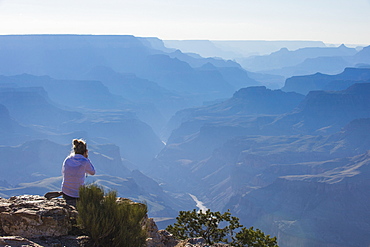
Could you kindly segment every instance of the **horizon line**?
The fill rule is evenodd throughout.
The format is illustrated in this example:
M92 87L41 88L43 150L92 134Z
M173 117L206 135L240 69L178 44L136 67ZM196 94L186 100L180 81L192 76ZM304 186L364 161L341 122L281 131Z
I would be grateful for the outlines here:
M167 41L210 41L231 42L229 41L236 42L250 41L261 42L320 42L326 45L348 45L355 46L353 45L360 46L369 46L370 44L358 43L340 43L326 42L322 40L290 39L203 39L205 38L199 39L194 38L184 39L163 39L159 37L155 36L138 36L131 34L96 34L92 33L88 34L82 33L79 34L75 33L32 33L14 34L8 33L10 34L1 34L0 32L0 36L130 36L138 38L156 38L160 40Z

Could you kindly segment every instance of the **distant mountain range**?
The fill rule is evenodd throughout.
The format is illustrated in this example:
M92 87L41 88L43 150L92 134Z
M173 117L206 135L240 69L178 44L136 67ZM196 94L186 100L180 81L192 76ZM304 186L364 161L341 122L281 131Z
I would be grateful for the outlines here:
M241 62L245 68L254 71L258 71L260 72L281 75L288 77L295 75L301 75L319 72L333 74L338 73L346 67L355 66L369 66L368 62L369 58L369 46L359 50L342 45L338 47L316 48L303 48L293 51L289 51L286 49L282 49L279 51L269 55L252 57L248 58Z
M305 60L310 59L314 59L320 57L343 57L352 56L356 54L357 50L353 48L349 48L343 45L337 47L306 47L291 51L286 48L282 48L278 51L272 53L268 55L260 56L253 56L240 61L240 64L246 68L252 71L270 71L276 69L280 69L286 67L294 66L304 62Z
M93 85L91 86L86 85L86 98L76 96L76 91L68 94L70 86L74 87L73 82L69 81L58 82L53 85L53 80L48 87L52 87L51 94L56 100L60 100L57 105L48 98L48 94L41 88L17 87L12 88L0 87L0 102L3 106L4 126L7 130L1 131L2 135L0 143L4 145L11 143L18 144L33 138L47 138L54 141L62 143L69 143L71 139L76 135L100 144L111 143L115 143L121 147L123 157L124 157L132 162L142 164L147 162L155 156L163 146L163 144L150 126L139 120L132 112L125 110L119 110L120 108L115 105L114 97L104 97L104 90L102 100L106 105L105 99L110 100L112 109L106 109L103 104L93 110L95 104L99 102L100 90ZM9 78L11 82L13 77L3 77L4 81ZM32 84L31 80L26 80L22 81ZM48 80L41 80L41 82L48 83ZM59 93L63 93L64 97L60 97ZM88 90L97 90L96 93ZM87 106L91 109L82 108ZM34 79L40 77L30 77ZM90 101L92 105L88 106Z
M8 197L18 194L40 194L60 188L62 163L69 151L72 138L84 138L89 145L90 157L97 170L97 176L88 176L88 181L100 184L105 188L117 190L119 196L148 202L150 216L173 220L179 210L191 210L197 206L190 194L196 196L204 205L214 211L229 211L241 219L242 225L258 227L266 233L278 236L279 247L308 246L368 246L370 239L366 233L369 228L367 168L370 148L370 63L369 48L327 47L321 42L189 42L193 45L211 45L214 52L237 53L237 47L244 46L243 55L249 49L267 54L233 60L203 56L166 46L166 42L155 38L113 35L4 35L0 40L0 197ZM244 68L248 65L259 71L251 72ZM255 45L266 44L257 51ZM168 221L159 224L164 228Z
M229 84L227 74L221 75L216 68L221 67L241 67L236 63L226 63L219 59L206 59L187 55L180 52L166 52L156 48L161 44L157 39L154 49L152 45L154 39L145 39L132 36L76 35L11 35L0 37L0 74L11 75L26 73L36 75L48 75L57 79L86 79L86 74L90 73L97 67L105 66L118 73L132 73L141 78L156 82L161 86L183 93L190 93L193 97L201 93L202 99L208 100L228 96L238 89ZM247 79L244 83L244 87L258 84L257 82L249 78L244 70L239 71L244 74ZM215 67L211 70L200 66L206 63L212 63ZM198 60L199 67L191 67ZM213 90L209 92L208 87L212 86Z
M247 57L255 55L266 55L279 50L282 48L286 48L290 50L296 50L300 48L311 47L325 47L326 45L320 41L276 41L254 40L238 40L232 41L224 40L226 41L212 40L163 40L165 46L170 48L179 49L184 52L189 53L194 53L199 54L204 57L216 57L233 60L238 58Z
M349 48L343 45L337 47L302 48L297 50L291 51L285 48L282 49L269 55L249 57L238 61L247 70L264 74L269 74L282 76L286 78L299 75L303 75L314 74L318 72L328 74L337 74L343 71L347 67L363 67L370 68L369 59L370 61L370 47L365 47L358 51L353 48Z
M325 74L317 73L311 75L299 76L295 76L287 79L284 86L281 90L289 92L292 91L304 94L308 93L315 90L330 90L334 91L343 90L355 83L370 82L370 68L346 68L343 72L335 75L329 75Z
M261 82L265 85L275 88L281 87L285 79L293 76L313 74L318 72L328 74L337 74L343 71L347 67L370 67L369 60L370 60L369 47L361 47L351 48L344 45L337 46L326 46L323 42L289 41L206 41L186 40L182 41L166 40L163 43L169 47L180 49L185 52L196 52L206 57L218 57L237 61L242 67L248 71L250 77Z

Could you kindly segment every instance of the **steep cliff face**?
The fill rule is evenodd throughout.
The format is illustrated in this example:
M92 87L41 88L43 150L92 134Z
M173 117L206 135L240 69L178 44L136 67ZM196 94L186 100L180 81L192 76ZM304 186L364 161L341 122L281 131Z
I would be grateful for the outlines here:
M334 133L338 131L347 124L353 120L361 118L370 118L370 100L368 96L370 92L370 83L357 83L342 91L311 91L297 108L296 110L288 114L280 116L272 123L263 128L271 133L274 131L281 134L321 134Z
M38 133L32 129L29 128L21 125L20 123L16 121L12 115L10 113L8 109L5 105L0 103L0 145L15 145L20 143L24 141L30 140L38 136Z
M1 134L9 132L14 132L12 124L12 120L10 117L8 109L2 104L0 104L0 126Z
M361 65L361 64L368 67L370 64L369 65L370 57L370 46L366 46L368 47L365 47L354 56L354 62Z
M346 68L343 72L335 75L330 75L319 73L314 74L310 75L298 76L294 76L287 79L284 86L281 90L288 92L294 91L302 94L306 94L311 91L318 90L343 90L348 87L355 83L364 82L369 82L370 78L370 68Z
M219 102L208 106L186 109L177 113L170 121L169 130L174 129L167 143L177 142L182 139L185 140L184 136L190 136L200 131L206 131L208 127L212 128L225 127L229 127L231 133L234 126L236 133L240 127L241 132L255 134L259 130L259 126L273 121L273 116L290 112L294 110L300 103L304 99L303 95L296 93L287 93L280 90L272 90L262 86L254 87L243 88L234 93L233 97L222 102ZM250 126L250 130L246 129ZM221 132L217 130L219 134Z
M225 140L236 136L257 135L275 136L303 134L318 135L331 134L339 131L354 119L370 117L369 87L370 83L359 83L341 91L312 91L303 99L303 95L283 93L279 90L271 91L260 87L241 89L229 100L211 106L185 110L177 114L173 119L171 128L175 128L169 138L167 148L171 148L170 144L183 144L193 142L193 147L196 141L209 140L201 145L206 149L215 147Z
M268 186L281 176L311 174L317 174L331 168L317 165L320 162L337 158L351 157L365 153L370 149L370 137L368 134L369 123L370 119L362 119L354 121L345 127L343 131L327 136L314 136L310 135L302 136L242 136L233 138L227 141L219 148L215 149L213 153L206 159L188 162L187 166L190 167L191 173L190 178L186 181L193 181L189 184L198 184L192 188L195 194L202 198L202 201L214 209L221 210L233 194L242 194L250 192L257 188ZM176 162L172 169L184 169L187 167L176 168ZM180 174L188 174L183 171Z
M315 174L290 175L281 177L270 185L256 190L239 197L235 197L234 205L232 209L240 218L251 224L275 235L280 236L281 246L328 246L366 246L370 244L370 239L367 234L370 228L370 215L367 209L370 205L369 183L368 178L370 170L370 152L354 157L315 163L316 171L322 171Z
M0 88L0 103L4 104L9 110L14 118L18 121L25 124L35 124L45 126L57 126L64 122L74 120L80 118L82 114L76 112L63 110L53 105L47 95L46 91L42 88L37 88L30 87L26 88Z

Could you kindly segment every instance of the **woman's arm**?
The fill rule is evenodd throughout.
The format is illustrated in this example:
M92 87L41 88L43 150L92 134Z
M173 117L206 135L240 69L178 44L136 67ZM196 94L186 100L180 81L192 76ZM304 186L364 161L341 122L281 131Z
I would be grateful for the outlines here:
M87 157L87 161L85 167L85 172L91 175L95 175L96 172L94 167L88 158Z

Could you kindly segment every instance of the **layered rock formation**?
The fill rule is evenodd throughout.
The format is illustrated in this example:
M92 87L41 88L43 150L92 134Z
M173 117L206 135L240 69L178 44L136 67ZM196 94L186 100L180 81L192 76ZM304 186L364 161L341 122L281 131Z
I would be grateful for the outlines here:
M8 199L0 198L0 246L31 246L35 247L46 246L51 246L55 247L64 246L80 246L79 242L83 243L86 237L80 237L68 235L71 231L77 215L77 212L75 208L66 204L63 199L57 199L47 200L43 197L39 196L24 195L22 196L15 196Z
M303 94L307 94L311 91L316 90L343 90L356 83L369 82L370 78L370 68L346 68L343 72L338 74L332 75L317 73L310 75L298 76L294 76L286 80L285 85L282 89L283 91L290 92L292 91Z
M71 247L76 246L87 246L89 241L87 236L76 236L71 234L78 232L75 226L78 213L74 207L67 204L65 200L56 198L49 200L43 197L35 195L23 195L21 196L15 196L8 199L0 198L0 246L27 246L38 247L45 246L56 247L67 246ZM145 218L143 222L143 227L147 232L148 236L147 241L147 247L187 247L206 246L205 240L200 238L190 239L182 241L176 240L170 233L165 230L159 230L156 224L152 218ZM218 244L216 246L226 246L228 245Z
M261 187L249 193L233 198L233 204L231 209L243 222L247 222L274 235L279 236L279 246L300 246L304 247L319 246L347 247L352 246L368 246L370 242L368 234L370 227L370 215L368 210L370 203L369 197L370 151L358 156L330 160L308 164L281 165L277 164L270 167L270 174L282 174L284 168L289 174L281 176L268 186ZM316 173L308 171L297 175L297 165L312 166ZM259 177L267 177L271 175L265 173ZM304 169L299 169L302 173Z
M76 217L77 213L74 207L69 206L64 200L59 200L57 199L49 201L40 196L19 196L8 199L0 199L0 219L1 227L0 231L7 235L16 235L24 237L59 236L68 235L68 233L72 228L72 219Z

